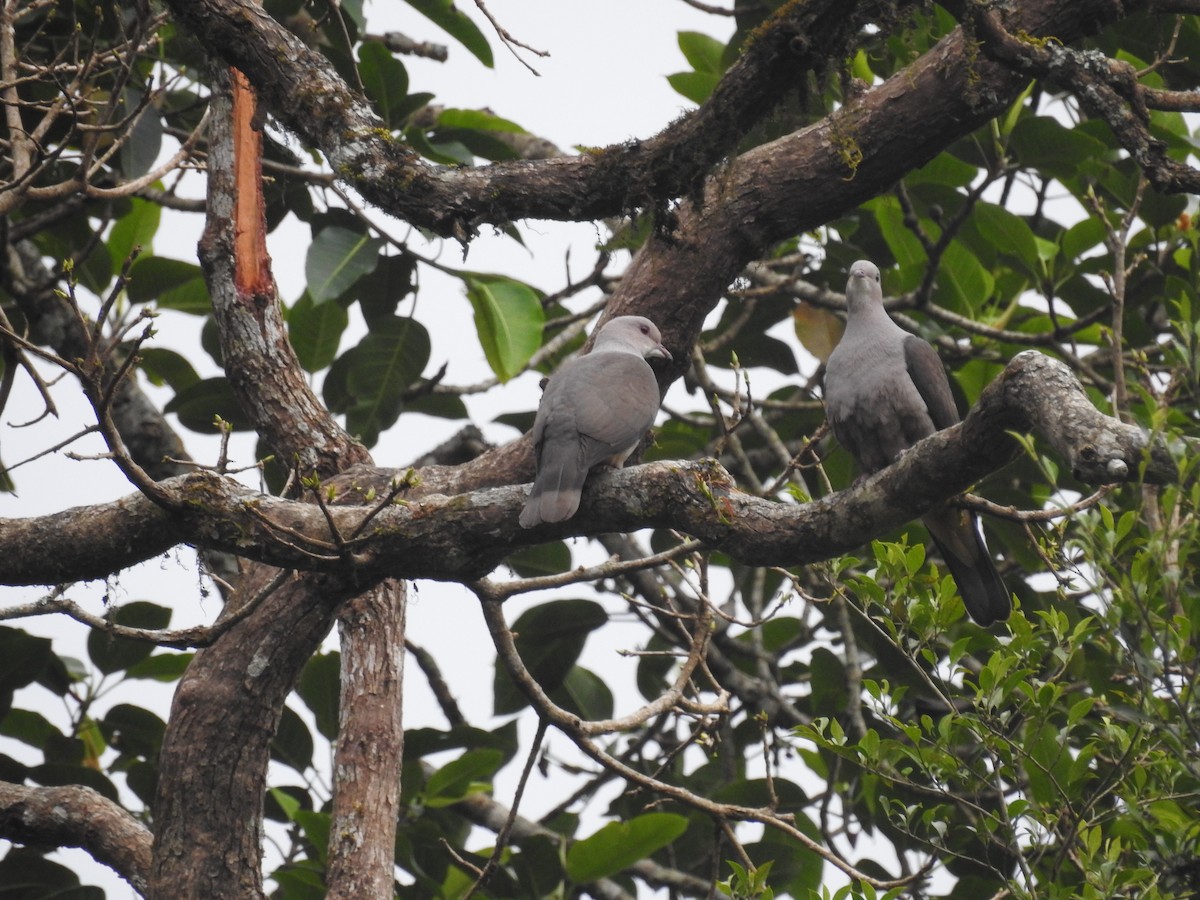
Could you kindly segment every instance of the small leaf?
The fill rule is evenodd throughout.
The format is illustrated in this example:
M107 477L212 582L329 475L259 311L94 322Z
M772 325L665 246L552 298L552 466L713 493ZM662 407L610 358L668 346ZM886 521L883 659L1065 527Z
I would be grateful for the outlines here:
M544 314L538 294L526 284L499 277L472 275L465 278L467 294L475 313L475 322L479 339L491 368L501 382L507 381L520 372L533 354L541 345Z
M683 72L667 75L667 80L671 87L679 94L698 105L705 103L720 80L721 75L705 72Z
M592 835L571 845L566 854L566 866L568 877L577 884L586 884L619 872L636 862L648 857L683 834L688 825L686 817L668 813L649 813L624 822L611 822Z

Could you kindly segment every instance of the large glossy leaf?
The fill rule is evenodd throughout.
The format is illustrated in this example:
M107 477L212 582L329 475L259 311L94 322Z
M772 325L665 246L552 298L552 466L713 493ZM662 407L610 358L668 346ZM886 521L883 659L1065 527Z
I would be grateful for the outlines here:
M375 269L384 241L338 226L321 229L309 246L306 258L305 269L308 291L314 303L319 305L339 296L352 287L357 280Z
M189 361L179 353L162 347L144 347L139 350L140 367L152 383L161 386L168 385L177 392L189 387L201 379Z
M143 253L149 253L152 241L157 231L161 217L161 205L136 197L130 199L130 212L118 219L111 229L107 243L111 258L121 266L136 247L140 247Z
M299 772L303 772L312 765L314 749L313 738L307 726L297 713L285 705L274 739L271 744L271 757L285 764Z
M521 614L512 626L518 651L527 669L544 691L551 692L558 688L571 670L583 648L588 635L607 621L607 614L600 604L583 598L553 601L533 607ZM502 666L497 662L494 690L495 711L498 716L520 711L528 701L508 677Z
M399 129L403 123L402 109L407 96L409 81L406 69L381 42L366 42L359 49L359 73L366 94L375 104L378 112L391 129Z
M943 254L939 269L934 295L935 300L941 305L958 312L975 313L992 296L994 285L993 275L981 265L977 258L958 241L952 241Z
M1004 208L990 203L981 202L976 205L973 213L976 225L982 235L992 242L1000 252L1018 259L1029 273L1036 276L1039 272L1038 252L1033 231L1025 220Z
M154 649L154 645L147 641L115 636L95 629L88 634L87 645L89 657L98 670L105 674L121 671L146 659ZM112 609L105 618L122 625L144 629L163 629L170 623L171 609L146 601L136 601Z
M370 446L377 440L379 432L395 423L401 411L404 391L418 379L430 357L430 343L427 329L414 319L393 316L375 322L366 338L335 361L324 383L325 398L332 411L346 413L348 428Z
M578 884L586 884L617 873L636 862L648 857L680 836L687 828L688 820L683 816L667 813L649 813L624 822L611 822L589 837L571 844L566 856L566 871L571 880Z
M340 690L340 654L336 652L315 655L306 665L297 687L297 692L314 716L318 732L328 739L335 739L338 734Z
M100 723L102 732L110 745L124 755L134 755L150 760L156 759L160 748L165 730L165 722L151 711L131 704L118 704L108 711Z
M131 301L140 303L153 302L160 307L200 315L207 315L211 310L211 303L202 271L198 265L165 257L141 256L133 265L127 293Z
M538 295L527 285L508 279L490 276L474 275L465 277L468 298L474 310L477 333L489 364L500 381L507 381L521 371L532 355L541 345L544 314Z
M218 416L238 431L250 430L252 424L243 412L227 379L222 376L199 381L178 392L167 404L163 411L176 414L186 427L198 433L216 434L220 432L214 417Z
M421 802L426 806L437 808L458 802L470 794L490 790L490 779L504 761L504 755L500 750L489 748L468 750L457 759L443 766L430 776L421 797Z
M405 0L415 9L423 14L457 40L488 68L493 67L493 58L491 48L483 34L470 18L457 8L453 0Z
M341 337L349 323L349 314L339 303L315 303L310 294L305 293L288 312L287 319L289 339L303 368L309 372L317 372L329 366L336 356Z

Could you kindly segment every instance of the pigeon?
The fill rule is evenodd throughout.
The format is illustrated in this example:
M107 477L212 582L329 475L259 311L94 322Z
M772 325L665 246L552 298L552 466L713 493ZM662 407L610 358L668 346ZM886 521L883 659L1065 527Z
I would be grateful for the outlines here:
M671 360L671 353L662 345L660 332L653 322L642 316L620 316L609 321L598 332L591 352L567 361L550 377L542 396L531 435L536 453L536 475L530 495L518 519L523 528L564 521L576 514L587 473L601 462L619 468L653 424L661 402L657 379L647 360L655 358Z
M879 269L869 261L859 260L850 267L846 293L848 310L847 327L841 340L828 359L825 380L825 408L833 433L866 475L891 465L905 449L923 438L960 421L947 376L933 347L926 341L903 330L885 313ZM974 513L940 505L921 518L955 580L970 617L982 627L1009 618L1012 598L994 566Z

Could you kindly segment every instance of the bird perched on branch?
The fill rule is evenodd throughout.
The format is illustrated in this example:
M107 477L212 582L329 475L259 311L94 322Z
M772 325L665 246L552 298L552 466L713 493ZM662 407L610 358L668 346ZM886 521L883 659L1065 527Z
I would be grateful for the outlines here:
M527 529L543 522L562 522L575 514L589 469L601 463L620 467L652 425L661 402L657 379L647 360L655 358L670 360L672 356L662 344L660 332L653 322L641 316L614 317L599 330L590 353L567 361L550 377L543 393L532 432L537 469L533 487L518 522Z
M851 265L846 291L848 315L845 333L829 358L825 378L826 415L839 442L850 452L865 475L890 465L906 449L923 438L960 421L947 376L932 345L900 328L885 312L879 270L870 261L860 260ZM1009 617L1012 598L994 566L974 513L941 505L926 513L922 519L955 581L970 617L984 627Z

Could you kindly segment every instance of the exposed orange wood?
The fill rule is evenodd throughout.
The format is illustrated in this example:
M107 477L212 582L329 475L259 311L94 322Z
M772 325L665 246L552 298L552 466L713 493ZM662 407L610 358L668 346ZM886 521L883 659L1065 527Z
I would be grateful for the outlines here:
M238 292L244 295L271 294L274 290L269 257L266 246L265 203L262 188L262 131L257 115L257 98L252 86L240 71L232 69L233 93L235 205L234 212L235 253L235 282Z

